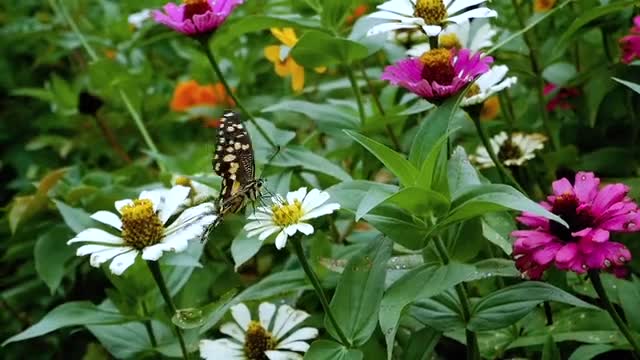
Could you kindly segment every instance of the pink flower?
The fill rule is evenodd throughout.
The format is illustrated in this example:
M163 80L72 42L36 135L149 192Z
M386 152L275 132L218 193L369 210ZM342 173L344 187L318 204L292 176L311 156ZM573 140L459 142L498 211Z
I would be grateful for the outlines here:
M481 75L489 71L489 65L493 62L493 58L489 56L483 57L481 53L472 54L470 49L462 49L458 51L454 49L432 49L425 53L419 58L413 58L402 60L395 64L386 67L381 79L390 81L394 85L400 86L430 101L438 102L446 99L457 93L468 84L474 81Z
M184 4L178 5L171 3L166 4L163 8L164 12L159 10L153 10L153 17L156 22L163 24L174 30L189 36L196 36L209 34L218 28L238 5L242 4L244 0L184 0Z
M539 279L545 270L555 264L558 269L582 273L590 269L605 269L621 277L626 274L625 263L631 260L631 252L622 244L610 240L610 234L617 232L640 232L640 215L637 204L627 196L629 189L625 184L609 184L599 189L600 179L590 172L577 172L573 185L565 178L553 182L553 194L540 204L569 223L569 228L540 216L525 212L517 220L531 229L514 231L511 236L516 237L513 254L517 267L526 278Z
M619 40L620 48L621 46L622 56L621 61L626 64L630 63L635 59L640 57L640 15L634 18L634 26L630 30L630 34L624 37Z
M546 96L550 95L557 91L557 93L551 98L547 104L546 108L548 112L554 111L559 108L565 110L573 109L574 107L570 100L580 95L580 91L577 89L572 87L570 88L560 88L555 84L549 83L544 86L543 94Z

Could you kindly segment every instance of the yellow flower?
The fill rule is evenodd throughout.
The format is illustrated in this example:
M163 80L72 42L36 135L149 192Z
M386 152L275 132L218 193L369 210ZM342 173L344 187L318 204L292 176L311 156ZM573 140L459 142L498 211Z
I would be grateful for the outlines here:
M544 12L548 11L553 8L556 2L556 0L535 0L534 3L534 11L537 12Z
M285 77L291 75L292 79L292 89L299 93L304 87L304 76L305 78L304 68L295 61L290 55L290 51L298 41L295 31L291 28L271 28L271 33L284 45L273 45L267 46L264 50L265 57L274 64L274 68L277 75L281 77ZM314 69L316 72L321 73L325 71L326 67L319 67Z

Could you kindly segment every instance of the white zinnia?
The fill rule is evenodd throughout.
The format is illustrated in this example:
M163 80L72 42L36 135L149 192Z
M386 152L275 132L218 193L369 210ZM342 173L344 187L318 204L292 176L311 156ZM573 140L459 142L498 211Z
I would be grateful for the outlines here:
M248 236L252 237L259 234L259 240L262 241L278 231L275 242L277 250L285 247L288 237L293 235L299 231L307 236L314 232L313 226L305 222L320 216L329 214L340 208L340 204L334 203L324 204L331 196L327 193L317 189L313 189L307 193L307 188L303 187L295 191L289 192L286 196L286 200L278 196L272 198L272 207L259 207L256 212L247 218L252 221L245 225L244 229L248 232Z
M375 26L368 31L367 35L370 36L389 31L400 29L406 29L417 28L421 29L429 36L435 36L439 34L448 23L459 23L472 18L481 18L496 17L497 13L493 10L483 7L466 10L468 8L485 2L485 0L390 0L376 7L380 10L369 15L368 17L389 20L389 21Z
M212 200L217 194L216 190L205 184L192 179L192 177L205 177L205 174L196 174L192 176L181 175L173 174L171 180L171 185L181 185L191 188L188 197L184 203L185 207L196 205L206 201Z
M128 23L136 29L140 29L143 25L146 20L150 19L152 14L152 10L150 9L144 9L138 12L134 13L133 13L128 16Z
M206 229L216 218L213 203L206 203L184 210L170 225L165 225L188 196L190 188L182 186L175 186L169 190L161 189L142 192L137 200L127 199L115 201L115 207L120 215L107 211L99 211L91 215L93 219L110 226L119 231L118 236L97 228L84 229L66 244L81 243L88 243L77 249L76 256L90 255L90 265L97 267L111 259L109 267L113 274L120 275L135 262L136 257L140 254L144 260L158 260L165 251L181 252L186 249L190 240L200 239Z
M521 166L527 161L535 158L535 151L543 149L547 137L538 133L529 134L519 133L513 133L510 138L507 133L503 131L492 138L490 142L494 152L500 161L507 166ZM474 154L469 156L471 162L475 163L479 168L489 168L495 166L485 147L479 146Z
M486 19L478 19L471 22L465 20L457 24L452 24L446 27L439 35L439 41L442 47L450 48L454 44L462 48L467 48L475 52L490 47L493 43L492 39L497 33ZM406 52L408 56L419 57L431 49L428 41L414 45Z
M477 87L477 92L470 96L466 97L462 100L462 106L468 106L482 103L491 96L517 83L517 77L505 77L509 70L506 65L497 65L491 67L489 71L480 76L474 83Z
M220 332L232 337L214 340L200 340L200 357L209 360L246 360L259 359L265 356L271 360L293 360L304 359L300 353L304 353L309 349L309 345L306 341L317 337L318 330L311 327L306 327L291 331L310 316L306 312L294 309L287 305L283 305L276 309L276 305L264 302L259 305L259 321L252 320L250 311L245 304L239 303L231 308L231 313L235 322L224 323L220 328Z

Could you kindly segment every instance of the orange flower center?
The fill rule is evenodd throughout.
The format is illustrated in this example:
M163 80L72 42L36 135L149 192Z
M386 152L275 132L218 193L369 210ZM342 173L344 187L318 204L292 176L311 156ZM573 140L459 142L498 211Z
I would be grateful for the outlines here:
M418 0L415 6L414 12L414 16L421 18L425 21L426 24L433 25L438 25L442 23L447 14L447 11L443 1L441 0Z
M439 48L437 49L432 49L424 53L420 58L420 60L424 65L422 72L422 77L430 83L435 82L441 85L448 85L452 83L455 73L451 58L451 50Z

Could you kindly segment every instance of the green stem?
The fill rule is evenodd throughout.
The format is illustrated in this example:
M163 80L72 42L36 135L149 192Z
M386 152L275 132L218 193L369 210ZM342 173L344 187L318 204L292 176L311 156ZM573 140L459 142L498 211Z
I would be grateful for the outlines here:
M371 79L367 75L364 67L360 64L360 70L362 75L366 82L374 104L377 110L379 115L384 118L385 116L385 112L383 107L380 101L376 90L372 83ZM393 144L396 151L401 151L401 145L391 126L389 124L385 124L386 131L390 138Z
M325 312L334 328L343 345L350 347L351 345L341 329L332 312L323 289L317 276L311 267L305 256L300 239L296 237L291 237L290 241L293 245L294 251L306 274L312 284Z
M490 157L497 169L500 176L502 183L509 182L518 189L521 193L526 194L524 190L503 165L496 155L488 137L482 126L479 116L473 115L471 117L482 143Z
M437 49L439 46L439 40L438 36L430 36L428 37L429 41L430 49Z
M119 92L121 97L134 121L144 140L146 144L152 152L157 154L158 150L155 144L151 138L143 122L141 117L133 106L128 96L124 90L120 89Z
M256 128L261 135L274 150L275 151L278 147L268 135L264 129L260 126L255 118L243 105L234 93L225 78L208 44L208 38L204 38L199 41L209 62L217 76L218 80L222 83L227 93L233 100L240 110L247 116L249 120Z
M146 261L146 262L151 273L169 310L171 318L176 314L176 309L169 291L167 287L160 269L160 267L157 261ZM184 360L188 360L189 358L188 353L184 339L182 334L182 330L177 326L173 323L174 330L178 339L183 357Z
M153 331L151 320L145 320L144 323L145 328L149 337L151 344L154 348L157 347L157 341ZM149 313L146 305L144 301L143 301L141 305L145 317L149 317Z
M65 6L64 1L60 2L59 7L56 0L49 0L49 2L54 11L62 15L65 20L71 28L78 38L88 54L91 60L95 61L99 59L99 58L94 50L90 45L71 16L69 14Z
M366 116L364 107L361 93L353 72L350 66L346 65L345 67L347 75L351 84L352 89L356 98L361 125L365 124Z
M460 283L455 286L455 290L460 302L462 313L463 321L467 324L471 317L471 307L468 294L464 283ZM475 333L465 328L465 333L467 345L467 360L476 360L480 359L479 347L477 337ZM436 251L444 264L445 265L449 264L450 260L447 249L441 238L438 236L433 239Z
M634 351L634 359L640 359L640 345L626 324L622 319L615 309L609 298L603 285L598 270L590 270L588 273L590 279L595 290L603 304L606 310L614 321L619 329L631 345Z

